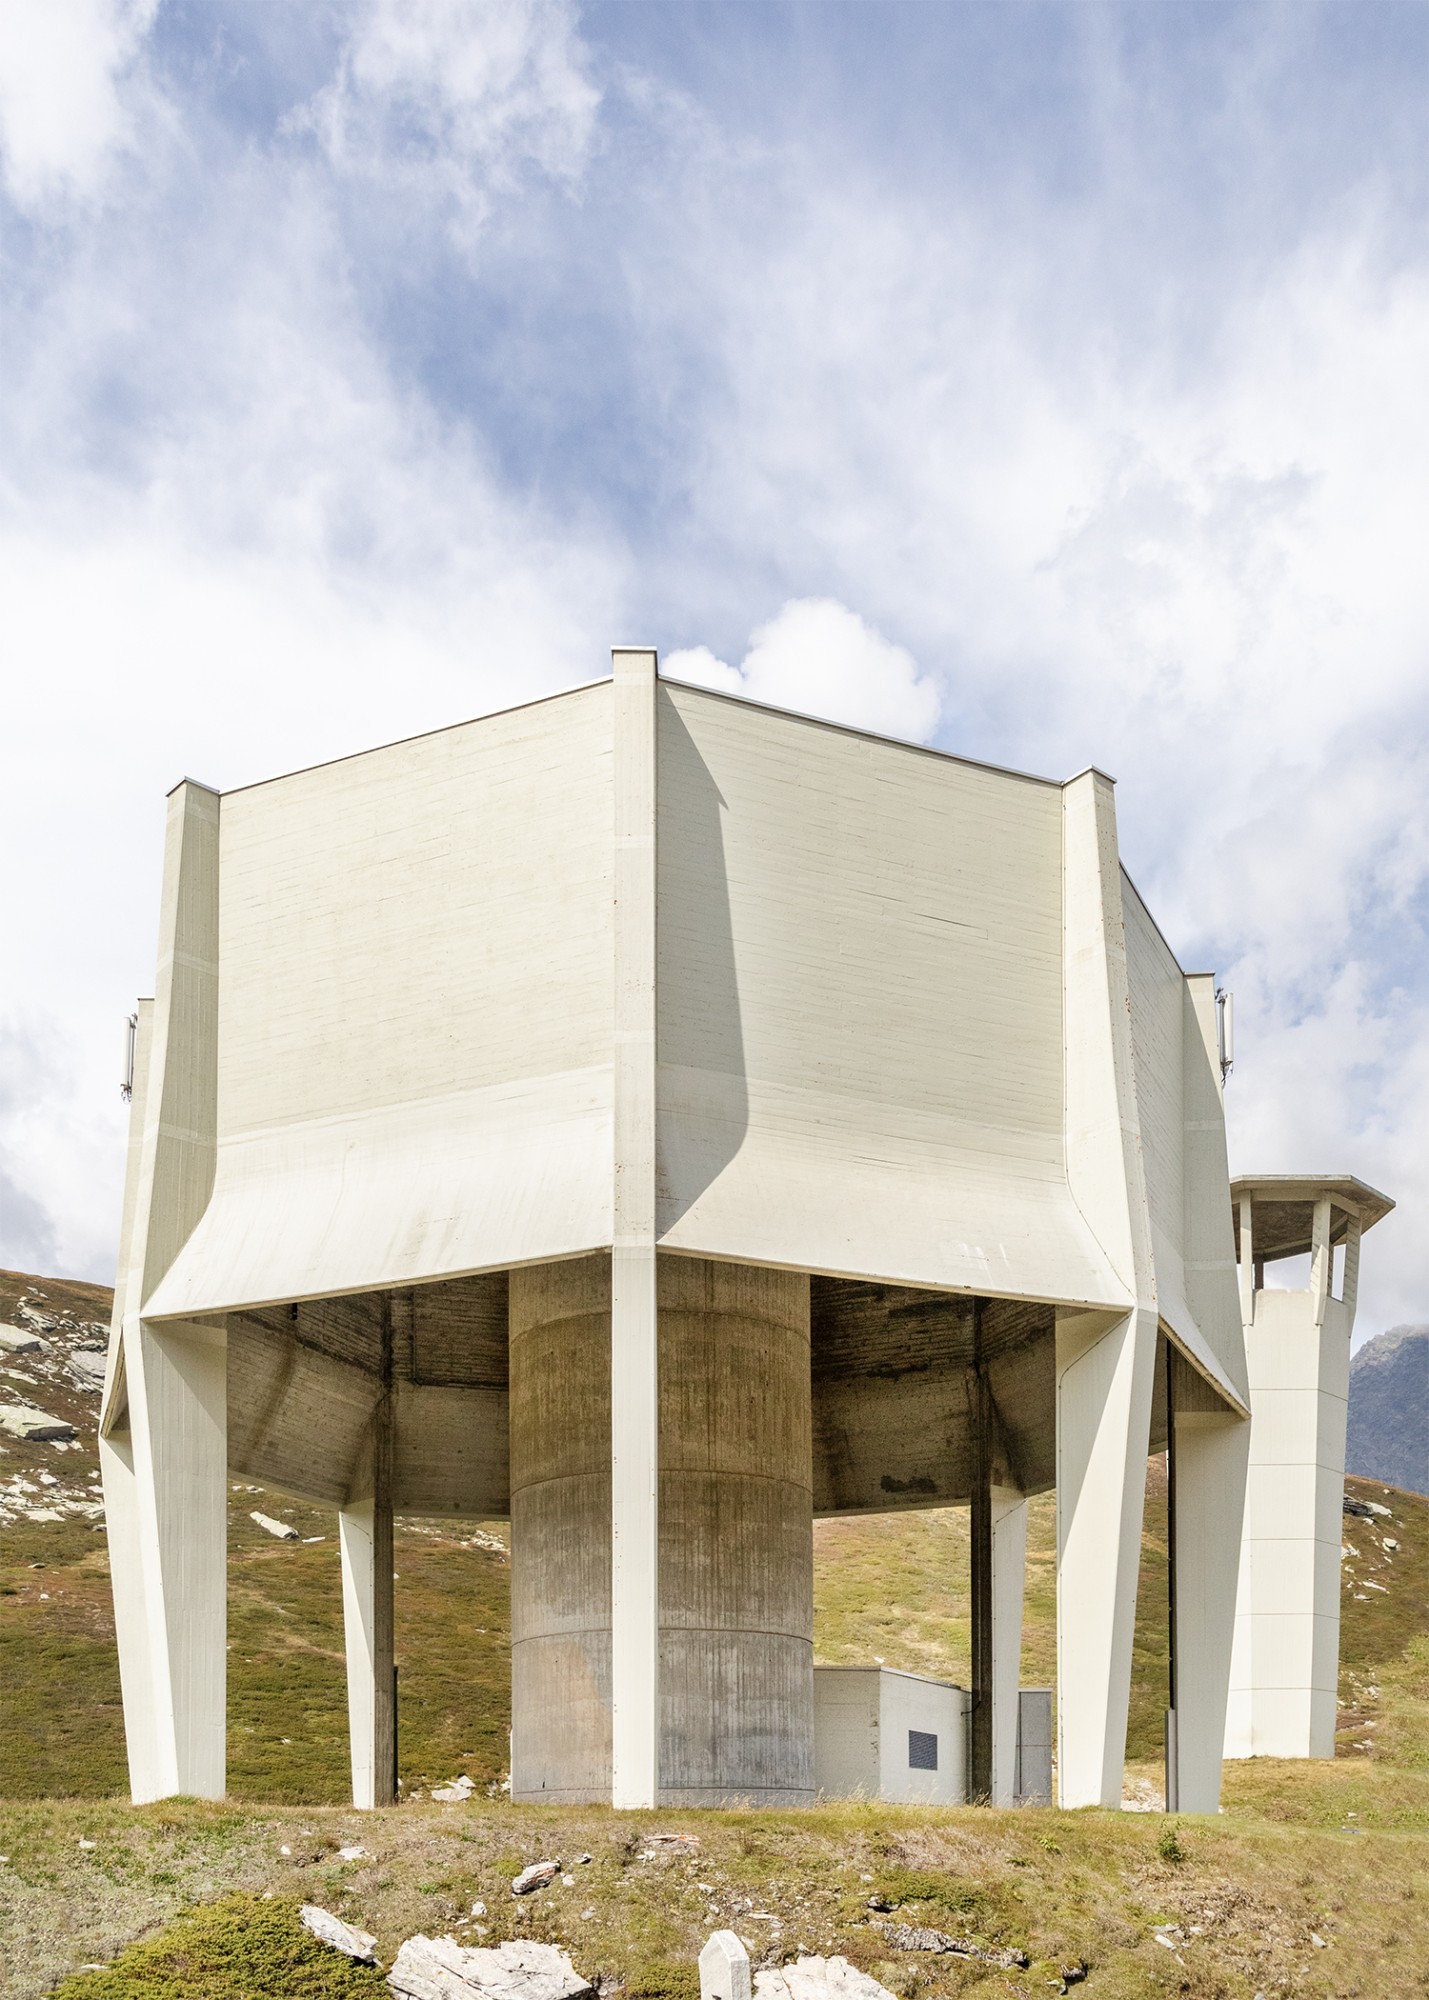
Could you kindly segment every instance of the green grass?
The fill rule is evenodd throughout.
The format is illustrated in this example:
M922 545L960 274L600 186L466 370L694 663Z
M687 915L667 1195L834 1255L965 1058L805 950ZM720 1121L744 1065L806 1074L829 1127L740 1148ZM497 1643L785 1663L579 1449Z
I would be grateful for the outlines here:
M1349 1492L1390 1505L1393 1519L1346 1519L1341 1742L1333 1763L1231 1763L1219 1817L913 1810L871 1804L786 1813L615 1814L594 1809L519 1808L480 1793L504 1772L510 1677L509 1565L461 1524L403 1520L395 1538L402 1775L409 1795L466 1770L480 1789L469 1807L412 1804L365 1816L347 1808L344 1677L336 1516L243 1486L230 1493L229 1805L128 1806L104 1534L81 1518L6 1528L0 1561L0 1997L26 2000L57 1990L68 2000L240 2000L382 1991L382 1981L308 1942L292 1915L311 1899L376 1933L387 1961L415 1929L478 1940L470 1903L487 1901L486 1942L517 1934L560 1942L584 1974L618 1978L630 2000L696 2000L695 1954L710 1930L728 1923L770 1964L798 1948L846 1954L906 2000L1055 1991L1061 1965L1085 1960L1097 1999L1178 1993L1209 1999L1426 1995L1429 1899L1421 1885L1429 1812L1429 1502L1353 1479ZM968 1680L968 1522L960 1509L818 1523L815 1535L816 1653L824 1661L871 1661ZM1167 1666L1165 1468L1149 1465L1128 1736L1131 1781L1144 1797L1157 1793ZM1023 1684L1055 1684L1055 1504L1049 1495L1030 1504ZM1025 1976L894 1951L867 1905L875 1891L908 1921L1028 1950L1035 1962ZM0 1479L50 1470L68 1492L85 1492L93 1454L4 1443ZM576 1884L516 1902L509 1877L543 1853L564 1858ZM699 1854L641 1860L651 1828L697 1831ZM102 1317L102 1293L45 1282L51 1305ZM46 1402L92 1432L97 1399L60 1388ZM308 1540L279 1544L248 1519L254 1508L282 1516ZM1170 1950L1153 1939L1160 1923L1181 1925ZM19 1290L0 1273L0 1318Z
M336 1808L230 1808L179 1802L137 1811L116 1802L0 1805L0 1992L9 2000L35 2000L86 1961L113 1962L61 1992L127 2000L202 1992L207 2000L243 2000L275 1990L224 1964L224 1929L311 1900L375 1933L385 1963L415 1930L489 1943L520 1935L561 1945L584 1976L619 1978L631 2000L693 2000L695 1955L712 1929L730 1926L746 1939L757 1964L775 1964L798 1949L845 1955L902 1995L1043 1995L1061 1965L1083 1960L1099 2000L1189 1992L1199 2000L1251 2000L1256 1992L1348 2000L1421 1995L1429 1953L1429 1898L1420 1861L1429 1829L1429 1777L1361 1763L1279 1768L1274 1789L1283 1817L1271 1820L1243 1803L1217 1818L1178 1817L1171 1857L1161 1815L898 1808L868 1803L784 1812L613 1813L609 1809L409 1805L366 1816ZM882 1933L869 1896L897 1905L893 1919L1028 1952L1034 1963L1024 1975L898 1951ZM539 1856L561 1857L574 1883L515 1900L509 1877ZM643 1844L650 1830L693 1831L696 1853L654 1853ZM179 1941L204 1982L186 1989L162 1954ZM273 1915L268 1960L281 1968L294 1935ZM1378 1821L1355 1833L1345 1810L1369 1811L1379 1795ZM1158 1925L1182 1927L1175 1954L1154 1941ZM468 1913L476 1899L487 1903L484 1939ZM364 1857L344 1863L338 1847L361 1842Z
M324 1946L301 1925L297 1901L268 1901L241 1893L189 1911L165 1928L161 1936L129 1947L110 1967L65 1979L56 1990L60 2000L217 2000L217 1996L233 1996L233 2000L361 2000L361 1996L388 1994L382 1974Z

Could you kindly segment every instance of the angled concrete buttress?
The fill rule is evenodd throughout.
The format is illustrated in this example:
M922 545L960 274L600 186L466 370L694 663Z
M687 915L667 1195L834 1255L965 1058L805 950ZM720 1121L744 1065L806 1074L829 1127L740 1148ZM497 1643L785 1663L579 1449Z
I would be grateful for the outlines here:
M1171 1786L1183 1809L1215 1807L1225 1726L1249 1400L1210 979L1182 972L1119 863L1112 783L1097 772L1052 784L660 679L651 651L618 649L609 681L222 795L186 783L172 796L157 988L141 1011L121 1261L102 1438L133 1793L223 1791L224 1495L229 1472L338 1510L355 1803L380 1805L394 1789L392 1518L404 1513L512 1521L513 1796L627 1805L814 1798L812 1523L815 1516L970 1504L974 1546L968 1795L1015 1797L1027 1496L1058 1489L1059 1797L1068 1804L1120 1801L1146 1455L1172 1450L1177 1585Z

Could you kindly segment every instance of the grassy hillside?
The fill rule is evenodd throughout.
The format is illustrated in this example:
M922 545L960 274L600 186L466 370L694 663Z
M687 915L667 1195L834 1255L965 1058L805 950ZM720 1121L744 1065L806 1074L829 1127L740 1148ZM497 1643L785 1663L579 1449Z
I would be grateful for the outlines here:
M1408 1995L1428 1992L1429 1912L1419 1860L1429 1823L1429 1501L1356 1480L1348 1491L1391 1511L1346 1521L1341 1750L1333 1765L1231 1765L1221 1819L1182 1823L1168 1846L1164 1819L1093 1814L923 1813L873 1806L784 1815L662 1814L656 1820L513 1807L500 1797L509 1699L509 1578L504 1527L403 1520L396 1534L402 1773L409 1801L462 1770L483 1788L469 1808L416 1803L364 1818L345 1807L345 1726L335 1517L238 1483L230 1490L230 1804L126 1807L121 1719L93 1441L98 1399L66 1358L108 1310L101 1290L0 1274L0 1321L26 1296L57 1322L40 1356L0 1357L2 1388L76 1424L74 1443L0 1443L0 1996L34 2000L67 1970L103 1961L174 1914L232 1891L323 1901L377 1932L389 1957L401 1935L457 1925L475 1897L489 1902L488 1931L564 1941L582 1970L620 1975L631 2000L694 2000L693 1954L711 1927L731 1921L756 1950L842 1949L904 1996L1055 1992L1061 1965L1086 1960L1096 1995ZM967 1516L953 1510L820 1524L816 1531L816 1645L821 1660L873 1660L965 1681L968 1661ZM1155 1800L1166 1671L1165 1468L1149 1466L1129 1752L1133 1798ZM76 1984L99 2000L239 2000L218 1965L225 1924L276 1924L271 1905L247 1903L204 1920L204 1937L163 1946L198 1969L187 1986L154 1969ZM1035 1963L1023 1974L897 1952L869 1924L870 1885L905 1904L901 1917L1026 1948ZM1054 1507L1048 1497L1031 1506L1024 1681L1054 1682ZM594 1856L573 1889L514 1905L504 1879L539 1853ZM694 1828L703 1844L693 1863L641 1859L650 1826ZM248 1518L255 1509L289 1520L302 1539L279 1543Z
M76 1383L67 1356L109 1312L104 1289L0 1273L0 1321L13 1320L22 1298L58 1322L40 1355L3 1356L0 1388L76 1425L73 1445L0 1439L0 1798L101 1797L124 1788L121 1714L94 1441L99 1394ZM334 1514L241 1484L230 1491L230 1787L240 1800L341 1802L346 1758L340 1587ZM398 1524L396 1605L401 1696L401 1771L412 1792L464 1770L484 1787L504 1774L509 1702L509 1580L505 1525L406 1520ZM958 1509L818 1523L815 1537L817 1658L832 1663L873 1660L966 1682L969 1667L968 1516ZM1350 1479L1349 1493L1391 1508L1390 1515L1346 1520L1342 1647L1343 1755L1429 1765L1429 1500ZM1167 1672L1165 1461L1154 1459L1148 1475L1128 1756L1151 1765L1159 1758ZM1055 1506L1050 1495L1030 1505L1023 1683L1055 1684ZM255 1510L289 1521L302 1540L279 1543L252 1521Z

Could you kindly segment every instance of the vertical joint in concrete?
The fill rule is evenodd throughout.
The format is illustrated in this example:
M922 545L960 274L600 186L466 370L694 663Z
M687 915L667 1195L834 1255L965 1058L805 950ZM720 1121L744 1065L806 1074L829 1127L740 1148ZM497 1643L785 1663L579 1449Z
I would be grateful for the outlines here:
M629 1808L653 1806L659 1791L659 1412L656 1242L656 654L650 650L618 649L613 653L614 749L614 927L613 1232L610 1305L611 1650L612 1804Z

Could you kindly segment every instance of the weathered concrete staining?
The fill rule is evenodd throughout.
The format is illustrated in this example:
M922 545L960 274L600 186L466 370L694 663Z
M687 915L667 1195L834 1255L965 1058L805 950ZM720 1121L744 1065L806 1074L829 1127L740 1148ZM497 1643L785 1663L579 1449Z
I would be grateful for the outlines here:
M512 1795L516 1799L601 1800L610 1797L610 1259L596 1256L513 1271L510 1290L510 1389L512 1594Z
M1142 1477L1173 1347L1215 1405L1176 1416L1185 1497L1210 1484L1227 1504L1184 1523L1198 1592L1223 1596L1236 1465L1191 1435L1218 1412L1244 1427L1244 1332L1237 1312L1211 981L1183 973L1120 867L1111 782L1092 771L1061 786L659 680L652 652L621 648L611 681L225 795L180 788L166 861L159 988L142 1022L120 1286L104 1411L118 1614L136 1793L222 1785L222 1463L335 1504L348 1519L359 1793L378 1760L377 1495L369 1558L362 1546L374 1421L390 1405L393 1509L488 1518L515 1506L531 1713L549 1723L547 1787L652 1805L658 1794L803 1793L799 1726L785 1717L806 1643L807 1535L786 1563L796 1515L926 1505L1059 1487L1062 1802L1117 1797ZM786 1289L812 1285L797 1472L776 1410L752 1419L743 1461L711 1418L700 1454L667 1412L670 1393L703 1407L694 1326L793 1325ZM535 1356L548 1319L569 1327L556 1376L585 1344L584 1391L551 1408L553 1472L507 1402L506 1273L512 1272L512 1338ZM1201 1709L1180 1728L1182 1766L1207 1787L1226 1645L1191 1613ZM538 1271L597 1257L616 1276L599 1311L540 1303ZM572 1658L580 1634L601 1726L544 1693L540 1652ZM758 1294L656 1309L666 1257ZM719 1560L671 1556L687 1512L695 1557L714 1519ZM541 1508L563 1498L570 1532L541 1537ZM969 1378L983 1402L978 1455L969 1450ZM749 1379L767 1393L771 1364L760 1346ZM982 1734L996 1791L1007 1760ZM391 1327L390 1396L376 1355ZM983 1670L1003 1686L997 1636Z
M659 1261L659 1801L705 1805L732 1798L787 1804L812 1799L812 1515L807 1278L690 1258L662 1257ZM611 1791L610 1398L610 1260L598 1256L511 1273L511 1379L513 1618L513 1797L607 1800Z

